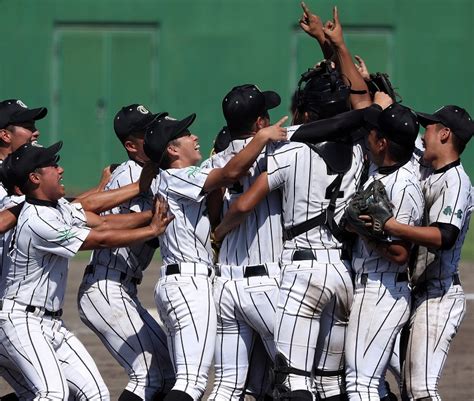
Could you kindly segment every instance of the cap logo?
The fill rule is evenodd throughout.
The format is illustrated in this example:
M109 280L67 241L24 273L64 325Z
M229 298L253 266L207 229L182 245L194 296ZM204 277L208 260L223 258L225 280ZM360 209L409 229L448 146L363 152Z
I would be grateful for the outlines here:
M143 114L149 114L149 112L143 105L139 105L137 108L137 112L138 111Z
M165 116L164 119L167 120L172 121L176 121L176 119L172 117L168 116Z
M23 108L27 108L27 107L21 100L17 100L16 103L17 104Z
M436 110L434 114L442 110L442 108L443 110L445 106L444 106L440 107L440 108Z
M37 147L39 148L43 148L43 146L36 141L32 142L31 141L31 146Z

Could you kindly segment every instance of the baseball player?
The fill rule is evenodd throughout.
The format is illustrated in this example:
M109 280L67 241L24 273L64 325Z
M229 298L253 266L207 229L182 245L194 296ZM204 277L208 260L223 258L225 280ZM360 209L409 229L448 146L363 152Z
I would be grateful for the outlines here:
M313 149L302 143L284 143L268 156L268 170L260 175L248 191L233 203L215 233L218 238L238 224L243 215L252 211L253 207L273 189L280 188L282 193L284 236L285 240L281 258L283 267L278 301L276 322L274 335L277 349L275 372L277 397L281 399L313 400L313 385L316 385L320 399L340 400L344 398L343 369L343 348L346 322L352 297L352 284L348 266L341 260L342 244L338 224L347 203L354 193L360 180L363 164L363 154L361 144L336 146L333 142ZM304 89L298 92L296 119L300 123L347 110L349 91L336 71L325 64L304 79L308 81ZM289 136L301 137L300 131L308 134L314 124L327 123L323 120L306 125L287 128ZM336 152L338 159L331 156L331 149ZM317 377L313 380L313 366Z
M273 360L275 356L275 348L273 338L273 328L278 290L279 272L278 258L282 247L281 208L281 195L275 192L269 194L240 225L226 235L220 247L218 264L214 284L214 297L217 309L217 331L215 351L215 382L209 400L238 400L243 397L249 366L250 356L256 335L260 337L266 347L259 352L267 353ZM235 153L245 148L259 130L270 125L268 111L280 104L280 96L274 91L260 91L255 85L248 84L235 87L223 98L222 106L231 140L226 149L211 158L205 165L212 167L223 167L231 160ZM223 213L254 182L261 172L266 171L267 149L263 149L247 174L231 187L226 188L224 195Z
M59 157L57 153L63 144L59 142L46 149L36 144L25 144L6 158L2 166L11 183L16 184L26 196L9 248L10 262L4 280L0 284L0 289L3 295L0 304L0 339L9 357L20 370L29 386L35 393L35 400L63 400L68 398L69 386L75 387L75 398L86 400L109 400L108 391L92 359L78 339L64 327L61 319L69 258L79 250L123 246L133 242L151 239L162 232L171 219L164 204L157 202L157 212L152 216L151 212L136 213L133 218L101 217L90 212L85 212L80 203L71 204L63 198L65 189L61 183L63 169L57 165Z
M424 227L414 227L402 224L394 219L389 219L383 228L386 232L419 245L418 259L411 276L412 285L414 286L412 314L410 320L408 345L404 367L404 383L410 400L442 400L438 390L438 384L451 342L459 328L465 312L465 297L460 282L458 267L461 255L461 248L464 241L473 207L473 196L471 183L460 162L460 156L474 133L474 124L466 110L458 106L448 105L441 108L432 114L418 113L419 121L426 129L423 139L424 153L420 161L421 181L425 202Z
M355 274L355 293L350 315L345 345L346 367L346 388L350 400L373 400L379 397L379 383L383 378L388 365L397 335L408 320L410 312L410 293L407 269L411 244L395 237L390 238L386 241L373 242L359 235L353 250L352 268ZM373 128L367 139L371 160L377 167L365 185L369 186L374 180L378 180L384 184L388 197L393 205L393 212L397 221L412 225L420 225L423 212L423 194L412 167L411 157L419 128L416 116L410 109L395 103L382 112L375 111L366 117Z
M286 131L279 127L287 118L280 120L278 124L261 130L256 134L250 143L223 167L213 169L196 167L195 164L201 159L198 138L187 130L196 117L192 114L183 120L175 120L169 117L160 118L147 129L144 148L148 157L159 164L161 169L152 192L165 196L175 219L160 238L161 255L163 260L160 277L155 290L155 298L158 310L167 330L169 347L176 372L176 384L164 400L199 400L205 391L208 374L214 352L216 331L216 312L211 290L211 281L209 277L213 275L213 265L210 241L210 224L205 201L206 194L216 189L232 184L248 171L267 143L271 140L286 139Z
M137 286L142 278L142 271L149 265L154 253L157 239L143 243L136 243L128 247L99 249L94 251L79 291L79 310L82 321L96 333L112 355L128 373L129 382L118 400L151 400L158 399L158 393L168 392L174 384L174 373L167 346L166 335L157 322L141 304L137 296ZM138 180L144 164L150 160L143 151L143 143L146 127L158 118L164 117L166 113L152 114L143 105L133 104L121 108L114 118L115 133L127 152L129 159L115 169L105 190L119 188ZM152 209L153 198L152 193L141 193L140 195L104 213L107 214L128 214Z

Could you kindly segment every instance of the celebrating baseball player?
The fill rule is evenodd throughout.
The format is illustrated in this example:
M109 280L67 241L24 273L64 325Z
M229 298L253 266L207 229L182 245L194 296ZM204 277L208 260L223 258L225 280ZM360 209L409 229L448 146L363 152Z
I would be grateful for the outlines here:
M275 192L269 194L240 225L226 235L220 247L219 258L214 285L214 296L217 308L217 333L215 351L215 383L209 400L238 400L242 398L249 367L249 361L256 335L260 336L265 346L260 352L267 353L273 360L275 355L273 332L278 289L279 271L278 259L282 246L281 211L281 195ZM212 167L223 167L231 160L235 153L245 148L259 130L270 125L269 110L280 105L280 96L274 91L261 91L254 85L248 84L235 87L223 98L222 106L228 129L232 140L226 149L211 158L205 165ZM267 167L267 147L260 154L250 169L250 173L225 190L223 212L246 190Z
M142 278L142 273L149 264L155 251L157 239L141 243L135 243L129 247L100 249L94 251L79 291L79 308L82 321L96 333L113 356L128 373L129 381L126 388L119 397L119 401L148 400L156 400L171 389L174 383L174 373L167 346L166 335L157 322L141 304L137 296L137 286ZM146 127L159 117L163 117L166 113L151 114L143 105L133 104L121 108L114 120L115 133L128 153L129 160L121 164L115 169L105 190L119 188L139 180L143 164L149 161L143 150L143 144ZM126 214L151 210L154 196L148 191L110 210L106 214Z
M85 212L80 203L71 204L64 199L64 187L61 183L63 170L58 164L58 152L63 143L59 142L46 149L36 144L24 144L5 159L2 166L8 178L8 185L17 185L26 196L25 204L22 209L10 245L8 270L4 275L5 279L0 284L0 290L2 294L0 318L0 339L9 357L20 370L35 395L35 399L62 400L67 399L71 386L76 398L86 400L109 400L108 391L93 360L76 337L63 326L61 319L68 268L68 260L80 250L123 246L138 241L149 240L160 234L172 218L167 215L167 206L158 200L155 212L136 213L132 218L126 216L102 217L90 212Z
M286 131L279 126L287 119L281 119L276 125L260 130L249 144L223 167L211 169L196 167L195 164L201 159L198 138L187 130L195 118L193 114L182 120L175 120L169 117L159 118L147 129L144 148L148 157L160 165L161 170L152 189L165 197L175 218L160 239L160 245L163 262L160 279L154 292L158 310L167 330L168 342L176 373L176 384L164 400L197 400L201 398L205 390L215 345L216 327L216 312L211 290L211 282L209 278L213 273L213 265L209 234L210 224L205 202L206 194L216 189L232 184L248 171L266 144L272 140L281 140L286 138Z
M406 358L404 366L404 382L409 400L442 400L437 387L444 366L451 342L459 328L466 309L465 298L460 281L458 267L461 255L461 248L464 241L473 207L473 196L471 183L460 162L460 156L474 133L474 124L466 110L458 106L449 105L441 108L432 114L418 113L419 122L426 128L423 139L424 153L420 161L421 181L425 202L424 227L415 227L401 223L392 218L387 221L383 228L388 233L419 245L418 257L411 275L413 289L413 304Z

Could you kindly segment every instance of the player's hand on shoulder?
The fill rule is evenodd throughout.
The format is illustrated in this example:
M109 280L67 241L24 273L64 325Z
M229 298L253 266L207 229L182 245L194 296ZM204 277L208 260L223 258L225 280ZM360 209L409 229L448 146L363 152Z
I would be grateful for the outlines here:
M161 235L166 229L169 223L174 219L174 215L169 212L169 206L167 202L164 198L160 196L156 196L155 199L153 209L153 215L151 220L150 225L154 230L157 236Z
M140 193L143 193L148 191L154 178L157 176L158 172L158 165L151 161L147 161L144 165L141 172L139 180L139 189Z
M287 120L289 116L285 116L279 120L276 124L260 129L255 136L259 136L263 138L267 141L283 141L287 140L287 132L286 128L281 127Z
M377 91L374 96L374 104L377 104L383 108L381 109L385 109L388 107L392 104L393 104L393 99L387 94L383 92L379 91Z

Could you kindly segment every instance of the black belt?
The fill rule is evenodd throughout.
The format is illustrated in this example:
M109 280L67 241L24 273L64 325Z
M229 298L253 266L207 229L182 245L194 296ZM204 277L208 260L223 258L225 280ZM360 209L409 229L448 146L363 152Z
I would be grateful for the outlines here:
M409 281L409 278L407 273L405 272L401 272L403 273L398 273L396 277L395 282L405 282ZM363 273L359 276L361 277L360 280L361 284L365 285L368 281L369 273ZM384 273L380 273L381 279Z
M317 260L312 250L306 249L304 250L296 250L293 254L292 259L293 261L308 260Z
M244 278L268 275L268 272L265 266L266 265L249 265L251 266L246 266L244 272Z
M166 267L165 276L176 274L180 274L180 268L179 264L175 263L173 264L168 264ZM212 269L210 268L208 268L208 276L210 277L212 274Z
M121 272L120 275L120 281L126 281L127 279L133 284L138 285L141 283L141 279L134 277L130 276L123 272ZM94 265L87 265L85 269L85 275L88 274L93 274L94 272Z
M36 307L32 305L26 305L25 308L25 312L34 313L38 310L40 312L45 316L54 317L52 318L61 317L63 313L63 312L62 308L57 311L51 311L47 309L43 308ZM0 300L0 310L3 310L3 300Z
M458 274L454 274L452 278L453 278L453 284L456 285L461 285L460 278Z

